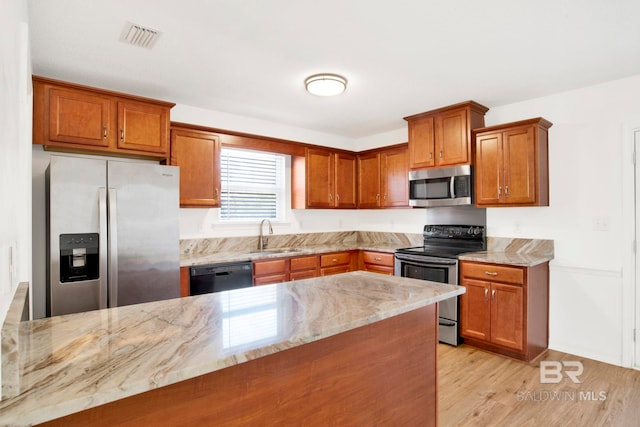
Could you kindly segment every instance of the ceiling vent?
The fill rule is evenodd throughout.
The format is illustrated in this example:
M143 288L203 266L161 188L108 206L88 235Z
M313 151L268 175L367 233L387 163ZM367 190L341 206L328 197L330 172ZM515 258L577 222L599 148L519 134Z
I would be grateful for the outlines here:
M161 34L159 31L128 22L127 21L121 36L120 41L136 46L151 49L155 44Z

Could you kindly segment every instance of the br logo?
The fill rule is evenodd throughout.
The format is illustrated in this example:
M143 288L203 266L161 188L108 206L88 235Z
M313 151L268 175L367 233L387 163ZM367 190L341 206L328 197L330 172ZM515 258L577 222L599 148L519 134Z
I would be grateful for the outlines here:
M540 361L540 383L545 384L556 384L561 382L565 376L570 379L574 383L581 383L579 377L583 372L584 368L582 362L576 361L565 361L561 362L557 361Z

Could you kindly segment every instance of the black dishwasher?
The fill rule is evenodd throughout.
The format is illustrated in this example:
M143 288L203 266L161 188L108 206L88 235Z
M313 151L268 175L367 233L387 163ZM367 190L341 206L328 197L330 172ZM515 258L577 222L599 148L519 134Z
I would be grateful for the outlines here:
M252 286L252 261L244 261L242 262L236 262L212 264L190 267L190 295L194 295L238 289Z

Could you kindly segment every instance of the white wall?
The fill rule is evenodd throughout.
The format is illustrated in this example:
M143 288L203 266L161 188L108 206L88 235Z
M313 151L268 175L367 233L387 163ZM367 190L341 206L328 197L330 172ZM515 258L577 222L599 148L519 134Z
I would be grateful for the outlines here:
M8 308L19 282L30 281L31 250L31 94L27 15L26 2L18 0L7 0L2 2L2 12L0 18L0 150L0 196L1 203L0 216L0 326L4 321ZM10 265L10 250L13 254L13 266Z

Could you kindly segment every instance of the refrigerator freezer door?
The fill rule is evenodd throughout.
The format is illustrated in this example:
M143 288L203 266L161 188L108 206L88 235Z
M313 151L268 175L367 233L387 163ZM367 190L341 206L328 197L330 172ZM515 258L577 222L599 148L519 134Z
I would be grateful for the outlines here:
M109 161L107 167L109 202L110 235L115 238L110 247L110 271L116 270L116 274L110 274L109 306L113 307L179 297L179 167L127 162Z
M102 160L92 160L61 156L51 156L51 162L46 174L47 180L48 263L47 276L47 315L52 316L92 310L100 308L101 294L100 281L106 279L106 228L101 229L100 218L100 194L106 187L106 162ZM61 282L61 252L63 252L63 270L67 269L81 270L85 262L92 262L84 254L94 251L95 235L99 238L98 257L103 259L99 264L97 279L87 280L80 274L70 275Z

